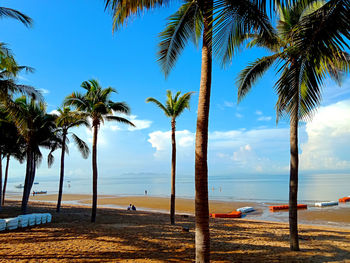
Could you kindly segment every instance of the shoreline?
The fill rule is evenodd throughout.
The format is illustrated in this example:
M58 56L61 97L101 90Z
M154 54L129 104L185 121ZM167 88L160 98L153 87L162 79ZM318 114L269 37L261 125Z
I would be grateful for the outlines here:
M298 214L299 220L299 224L317 226L336 227L334 228L350 229L350 203L345 203L335 207L317 207L309 206L307 210L299 210ZM268 206L275 203L232 201L225 201L209 200L209 209L210 213L228 213L235 210L240 207L249 206L253 206L256 211L242 215L242 220L255 220L267 222L279 222L284 223L288 222L288 211L270 212ZM100 195L98 198L98 208L126 209L130 203L135 205L138 211L142 211L160 213L165 214L169 213L169 205L170 199L165 197L143 196L126 196ZM74 205L83 206L87 207L91 206L91 195L85 194L64 194L62 198L62 210L65 206ZM181 215L181 214L194 215L194 199L182 198L176 198L176 214ZM29 202L45 202L55 204L57 199L57 194L42 195L30 196ZM20 196L8 195L8 200L19 200Z

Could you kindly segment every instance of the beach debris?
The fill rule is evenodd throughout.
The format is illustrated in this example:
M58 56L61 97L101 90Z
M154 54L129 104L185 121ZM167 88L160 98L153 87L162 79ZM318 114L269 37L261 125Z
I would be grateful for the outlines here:
M233 211L230 213L213 213L209 215L213 218L241 218L242 214L242 212L238 211Z
M243 213L247 213L255 211L256 210L252 207L246 206L247 207L242 207L235 210L238 211L239 211Z
M350 202L350 197L342 197L344 198L340 198L339 201L340 202L345 202L343 203L347 202Z
M331 201L327 202L319 202L315 203L315 206L319 207L330 206L334 206L338 205L338 202L336 201Z
M281 210L285 210L289 209L289 205L280 205L276 206L269 206L270 211L272 212ZM298 204L297 207L297 209L307 209L307 205L305 204Z

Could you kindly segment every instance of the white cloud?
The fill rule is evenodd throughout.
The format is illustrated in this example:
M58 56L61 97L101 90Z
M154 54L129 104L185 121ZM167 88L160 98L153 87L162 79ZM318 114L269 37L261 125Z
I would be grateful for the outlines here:
M262 115L263 114L262 111L257 110L255 113L257 115Z
M245 117L241 114L240 113L236 113L235 116L238 118L242 118Z
M350 100L346 100L327 106L319 108L312 121L306 124L306 130L308 137L308 142L301 146L302 151L300 161L302 169L309 170L339 170L350 169L349 151L350 147Z
M129 119L136 127L128 127L128 130L131 131L140 130L145 129L150 127L152 123L152 121L148 120L143 120L137 119L137 115L131 115L130 114Z
M167 155L171 148L171 131L161 132L163 131L156 131L151 133L150 132L148 142L150 142L153 148L156 148L156 151L155 156L161 156L164 151L165 153L166 151ZM181 150L181 148L193 148L195 135L194 134L187 130L182 130L184 131L176 131L176 135L177 147L178 150Z
M231 108L235 106L235 103L234 102L224 101L224 106L227 107Z
M43 94L48 94L51 92L49 90L45 89L38 89L38 91L39 91Z
M262 116L257 119L259 121L269 121L273 118L270 116Z

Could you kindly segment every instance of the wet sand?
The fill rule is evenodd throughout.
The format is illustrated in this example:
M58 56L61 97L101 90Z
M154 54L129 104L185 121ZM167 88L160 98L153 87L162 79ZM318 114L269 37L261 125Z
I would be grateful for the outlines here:
M299 210L299 223L340 227L350 229L350 203L342 203L338 206L321 208L309 206L308 210ZM122 196L122 197L106 195L102 195L98 197L98 203L99 207L105 207L126 209L130 203L135 205L138 210L168 213L170 204L169 198L145 196ZM228 213L240 207L249 206L254 207L256 211L245 215L245 219L269 221L288 222L288 211L284 211L271 213L268 207L272 203L244 202L238 202L216 201L211 200L209 204L210 213ZM91 205L91 195L73 194L65 194L63 197L63 205L68 204ZM176 213L194 215L194 200L190 199L176 198ZM51 194L49 195L38 195L29 197L31 201L48 201L57 202L57 194Z
M60 214L55 213L55 204L37 202L29 202L29 212L50 212L53 216L53 223L27 228L4 232L0 233L0 262L194 262L194 244L195 228L193 216L177 215L175 226L169 225L169 215L161 213L104 208L98 209L97 219L96 223L90 223L90 217L91 209L86 206L64 204ZM288 224L284 223L255 221L245 219L210 219L211 241L211 262L350 262L350 230L304 225L300 225L300 252L289 252L289 245ZM17 216L20 212L20 201L8 201L1 213L0 217ZM189 228L189 232L182 231L184 226Z

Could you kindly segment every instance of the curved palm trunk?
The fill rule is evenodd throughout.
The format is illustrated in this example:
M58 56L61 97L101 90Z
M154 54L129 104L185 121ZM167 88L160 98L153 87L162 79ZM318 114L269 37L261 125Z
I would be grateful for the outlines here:
M21 210L23 214L26 214L27 210L27 206L31 189L34 181L35 173L35 161L34 154L31 149L30 146L27 150L27 154L26 173L25 182L24 186L23 195L22 199Z
M198 107L196 132L195 155L195 212L196 232L195 236L196 258L196 262L210 262L210 244L209 221L208 192L208 179L207 156L208 134L209 109L210 103L211 80L212 62L212 49L211 45L212 37L212 14L213 2L209 0L205 9L207 11L204 15L203 21L204 25L203 39L202 56L201 78L200 87Z
M64 175L64 166L65 150L65 146L67 133L65 130L63 133L62 147L61 158L60 176L59 191L58 195L58 199L57 203L56 212L59 213L60 211L62 196L63 189Z
M295 110L294 116L291 116L290 131L290 150L291 154L290 167L290 175L289 198L289 216L290 238L290 249L293 251L299 251L298 226L297 204L298 182L298 110ZM296 108L299 109L299 96L295 96L297 97L296 101L297 105Z
M98 125L96 124L94 124L93 131L93 147L92 158L93 178L93 196L91 222L95 222L96 221L97 201L97 181L98 177L97 164L97 141L98 129Z
M170 216L171 224L174 225L175 223L175 186L176 166L176 142L175 135L176 127L176 123L175 119L172 119L171 123L172 129L172 157L171 176L171 199Z
M8 153L7 158L5 172L4 184L3 188L2 197L2 205L4 205L5 199L6 189L8 176L9 164L10 159L10 155Z

